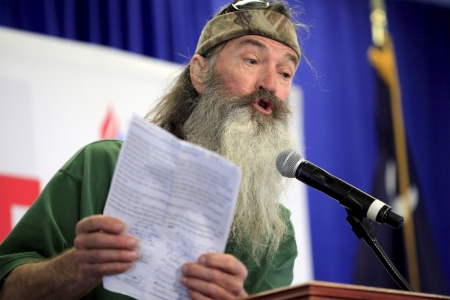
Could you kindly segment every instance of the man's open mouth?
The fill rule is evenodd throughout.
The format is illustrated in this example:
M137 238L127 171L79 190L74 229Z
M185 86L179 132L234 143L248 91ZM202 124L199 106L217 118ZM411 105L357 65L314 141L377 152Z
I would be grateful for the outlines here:
M265 115L268 115L272 113L273 105L272 103L264 99L259 99L253 102L252 103L252 104L257 111Z

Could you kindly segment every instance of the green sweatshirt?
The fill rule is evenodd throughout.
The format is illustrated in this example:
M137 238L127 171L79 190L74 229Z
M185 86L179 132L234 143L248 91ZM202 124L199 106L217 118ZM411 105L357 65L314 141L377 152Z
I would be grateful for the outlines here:
M120 150L122 142L113 140L103 140L88 145L79 150L53 177L24 216L0 246L0 280L19 265L38 260L52 257L74 246L75 228L78 221L85 217L97 214L102 214L113 174ZM262 258L261 265L257 266L249 253L236 252L236 246L228 242L225 252L235 256L247 266L248 274L244 287L248 295L288 285L292 283L294 261L297 255L297 251L292 224L289 220L290 212L282 205L282 214L289 229L289 234L273 257ZM101 284L85 295L82 299L131 299L127 296L107 291Z

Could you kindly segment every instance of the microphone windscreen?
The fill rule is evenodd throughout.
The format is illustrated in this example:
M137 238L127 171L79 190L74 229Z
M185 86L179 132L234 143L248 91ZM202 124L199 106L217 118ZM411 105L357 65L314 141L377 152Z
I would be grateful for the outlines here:
M276 165L278 170L282 176L290 178L294 178L295 177L295 173L297 169L300 164L304 159L302 155L298 152L294 150L290 149L289 149L282 151L278 156L276 161Z

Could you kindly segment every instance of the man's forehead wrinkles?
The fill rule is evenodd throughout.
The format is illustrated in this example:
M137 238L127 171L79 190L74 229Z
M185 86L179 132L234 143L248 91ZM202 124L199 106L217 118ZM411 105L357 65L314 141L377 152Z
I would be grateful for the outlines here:
M268 50L267 46L257 40L250 37L245 37L247 38L243 38L239 43L237 47L239 49L249 45L255 46L261 49L266 51Z

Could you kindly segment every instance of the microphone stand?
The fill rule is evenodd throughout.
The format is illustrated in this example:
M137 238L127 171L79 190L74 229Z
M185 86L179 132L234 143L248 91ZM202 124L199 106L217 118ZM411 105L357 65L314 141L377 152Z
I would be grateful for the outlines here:
M384 251L381 246L373 235L373 229L370 223L366 219L356 215L350 210L346 208L348 215L346 219L351 226L352 230L359 239L363 238L367 245L373 250L377 257L393 279L402 290L408 291L415 292L411 286L406 280L400 273L397 269Z

